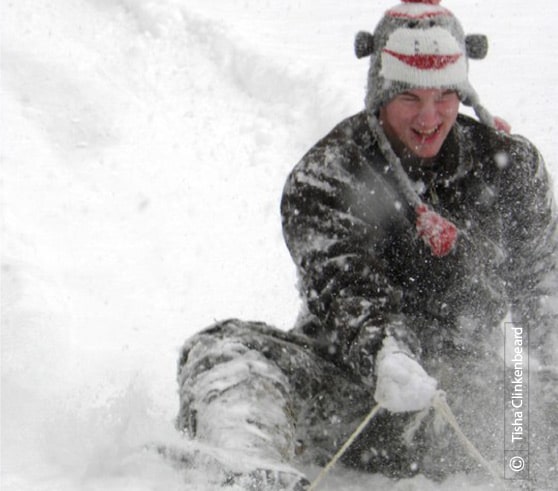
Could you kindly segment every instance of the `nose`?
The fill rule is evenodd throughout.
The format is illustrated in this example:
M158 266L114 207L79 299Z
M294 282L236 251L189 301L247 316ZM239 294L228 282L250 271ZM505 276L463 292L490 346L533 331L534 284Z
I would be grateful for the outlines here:
M438 125L440 121L440 117L438 111L435 101L427 100L429 101L423 101L419 109L417 117L417 121L420 126L424 128L432 128Z

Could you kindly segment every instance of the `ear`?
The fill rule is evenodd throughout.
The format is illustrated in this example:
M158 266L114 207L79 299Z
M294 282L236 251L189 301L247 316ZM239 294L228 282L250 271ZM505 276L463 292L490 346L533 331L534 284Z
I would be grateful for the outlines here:
M357 33L355 39L354 48L356 57L360 59L361 58L368 56L372 54L374 50L374 36L368 32L361 31Z
M488 41L487 36L479 34L472 34L465 37L466 50L468 58L473 59L482 59L486 57L488 50Z

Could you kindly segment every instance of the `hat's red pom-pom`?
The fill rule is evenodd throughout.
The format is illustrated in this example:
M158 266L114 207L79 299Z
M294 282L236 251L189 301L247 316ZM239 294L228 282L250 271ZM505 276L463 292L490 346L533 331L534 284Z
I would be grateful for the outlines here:
M441 0L402 0L403 3L420 3L436 5L440 4Z
M418 234L430 248L434 256L441 257L447 255L454 247L457 237L457 228L454 224L428 208L425 204L421 204L416 209L417 216L416 227Z

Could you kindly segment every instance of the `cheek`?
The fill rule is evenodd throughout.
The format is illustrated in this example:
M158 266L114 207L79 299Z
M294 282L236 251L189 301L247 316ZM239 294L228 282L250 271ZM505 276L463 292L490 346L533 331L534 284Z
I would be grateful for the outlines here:
M393 112L389 117L390 125L395 128L399 131L403 131L408 129L411 125L416 115L415 111L406 110L405 108L401 108L398 110Z
M454 110L450 111L445 119L446 124L448 128L448 133L455 123L458 115L458 110L456 109L452 109Z
M442 107L440 112L446 119L455 120L458 114L459 108L459 101L455 102L454 102L446 104Z

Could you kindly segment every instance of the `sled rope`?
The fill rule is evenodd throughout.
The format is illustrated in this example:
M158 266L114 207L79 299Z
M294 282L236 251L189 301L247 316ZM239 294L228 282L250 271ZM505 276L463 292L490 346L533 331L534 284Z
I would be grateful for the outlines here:
M431 406L439 413L454 430L459 441L471 456L488 471L497 483L504 486L500 475L482 455L462 431L454 415L445 398L444 392L440 390L433 397ZM310 485L307 491L312 491L316 490L318 485L366 427L382 408L381 404L376 404L369 413L344 444L337 452ZM420 424L426 415L426 411L422 411L415 425Z
M432 407L442 415L455 432L458 439L471 456L489 472L497 483L503 486L503 483L500 475L484 457L462 431L453 413L446 400L443 391L438 391L432 401Z
M370 412L345 443L338 451L311 484L307 491L312 491L316 489L318 485L336 463L365 428L373 418L374 418L381 408L380 404L376 404Z

